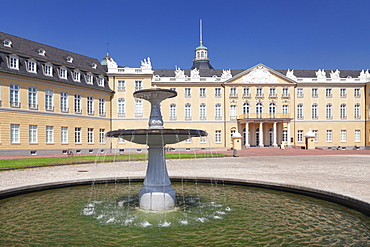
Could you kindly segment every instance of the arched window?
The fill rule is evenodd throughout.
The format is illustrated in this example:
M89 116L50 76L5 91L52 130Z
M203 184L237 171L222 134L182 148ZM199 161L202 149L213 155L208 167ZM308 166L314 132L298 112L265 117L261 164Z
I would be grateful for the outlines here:
M201 54L201 57L204 57L204 52L202 50Z
M347 104L341 104L340 107L340 117L341 119L345 119L347 118L346 105Z
M176 120L177 116L176 109L176 104L171 104L170 107L170 120Z
M263 112L263 108L262 103L257 103L256 106L256 113L262 113Z
M250 113L250 107L249 103L244 103L243 106L243 114L247 114Z
M276 113L276 104L274 103L270 103L269 106L269 113Z
M356 103L354 107L354 118L357 119L361 118L360 109L360 104L358 103Z

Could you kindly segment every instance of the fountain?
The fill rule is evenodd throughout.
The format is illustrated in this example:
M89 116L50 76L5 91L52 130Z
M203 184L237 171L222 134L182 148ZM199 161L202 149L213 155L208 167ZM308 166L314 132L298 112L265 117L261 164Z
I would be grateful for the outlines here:
M149 120L149 129L123 129L111 131L106 134L107 137L119 137L138 144L144 144L148 145L148 164L146 174L144 181L144 186L140 189L139 198L139 202L140 208L145 210L160 211L170 210L175 207L176 199L176 193L171 184L166 167L165 154L164 148L166 144L174 144L185 140L192 137L207 136L207 132L202 130L186 129L164 129L161 111L161 102L168 98L172 98L177 96L177 92L172 90L152 88L154 89L145 89L137 91L133 94L135 98L147 100L151 103L151 110Z

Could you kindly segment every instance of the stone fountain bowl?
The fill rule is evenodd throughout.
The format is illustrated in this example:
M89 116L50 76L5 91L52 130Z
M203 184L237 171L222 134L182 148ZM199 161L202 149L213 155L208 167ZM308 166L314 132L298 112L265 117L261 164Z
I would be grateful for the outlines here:
M159 145L174 144L183 141L192 137L196 137L207 136L207 132L203 130L187 129L120 129L118 130L110 131L105 135L108 137L122 138L128 141L133 142L139 144L155 145Z

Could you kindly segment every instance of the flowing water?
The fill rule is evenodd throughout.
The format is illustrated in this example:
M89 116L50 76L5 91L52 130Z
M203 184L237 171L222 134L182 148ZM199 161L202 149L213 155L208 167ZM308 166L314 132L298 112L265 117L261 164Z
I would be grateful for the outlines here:
M72 187L31 193L0 200L0 246L257 246L271 245L276 246L368 246L370 242L370 217L339 205L305 196L258 188L226 185L221 183L199 184L187 181L187 183L172 183L177 192L177 207L173 211L158 213L150 213L142 211L137 208L138 191L143 183L101 184L97 185ZM118 202L122 202L123 206L118 206Z

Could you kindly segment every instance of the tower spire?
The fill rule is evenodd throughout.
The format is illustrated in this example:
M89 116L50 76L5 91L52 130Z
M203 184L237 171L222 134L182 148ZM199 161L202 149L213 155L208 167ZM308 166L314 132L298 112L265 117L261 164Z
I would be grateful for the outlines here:
M202 41L202 19L200 19L200 44L201 46L203 42Z

